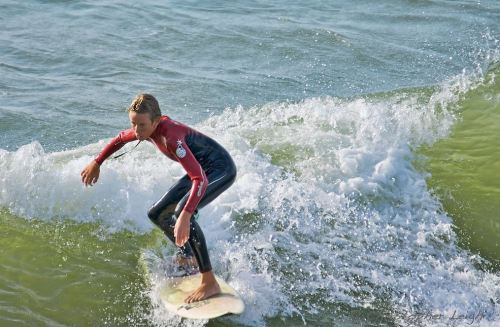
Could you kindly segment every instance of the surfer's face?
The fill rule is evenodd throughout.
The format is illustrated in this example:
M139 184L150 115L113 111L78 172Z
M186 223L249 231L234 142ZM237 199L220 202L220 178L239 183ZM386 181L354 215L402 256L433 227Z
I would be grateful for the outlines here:
M138 140L146 140L152 135L159 123L159 118L153 121L151 119L149 113L138 113L130 110L129 115L131 126L135 133Z

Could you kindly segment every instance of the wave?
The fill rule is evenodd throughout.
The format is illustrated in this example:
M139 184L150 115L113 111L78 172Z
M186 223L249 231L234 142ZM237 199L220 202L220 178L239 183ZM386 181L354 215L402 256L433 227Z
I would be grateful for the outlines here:
M497 199L500 194L500 184L497 179L492 178L498 170L498 148L500 144L498 136L499 125L500 101L498 95L500 91L500 84L498 78L500 71L500 65L492 65L485 76L484 82L462 96L455 106L459 117L448 137L441 139L431 147L423 147L419 152L428 158L423 167L433 175L429 180L429 184L439 198L445 209L453 218L458 228L460 243L487 258L496 266L500 268L500 243L491 240L496 240L500 234L500 226L495 223L500 209Z
M246 299L248 311L236 320L241 324L260 325L266 320L277 315L293 316L305 321L322 313L341 312L345 306L372 310L398 324L409 325L409 316L432 325L444 322L431 319L481 313L484 325L493 324L498 317L495 310L499 300L499 276L475 268L484 259L458 247L452 219L426 185L428 174L415 168L416 150L423 145L431 145L448 136L460 116L455 104L486 82L482 76L464 74L438 87L403 90L349 99L328 97L307 99L297 103L273 103L251 108L229 108L194 127L215 138L232 153L239 171L236 184L201 212L201 221L213 259L213 265ZM82 187L79 172L105 144L105 140L69 151L47 153L37 141L24 146L15 151L0 150L0 205L23 217L35 217L48 220L71 219L82 222L97 221L112 231L127 229L142 233L153 228L146 216L147 209L183 174L181 167L163 157L150 145L142 145L122 158L104 162L99 183L91 188ZM157 312L156 320L171 319Z

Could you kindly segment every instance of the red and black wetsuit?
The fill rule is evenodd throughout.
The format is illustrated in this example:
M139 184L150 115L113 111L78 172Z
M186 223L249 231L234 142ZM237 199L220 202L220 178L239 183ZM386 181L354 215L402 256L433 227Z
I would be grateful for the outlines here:
M151 208L148 213L149 218L164 231L168 238L175 244L174 231L175 222L182 210L194 213L209 203L229 187L234 182L236 175L236 168L232 159L228 152L214 140L193 129L166 116L162 116L159 125L148 140L156 145L161 152L171 159L180 163L185 170L187 174L171 187L169 191L157 202ZM201 272L211 271L211 265L203 232L193 217L191 221L189 242L182 249L184 254L188 256L193 252L196 258ZM130 129L121 132L107 145L95 160L100 165L107 158L125 144L137 139L134 131Z

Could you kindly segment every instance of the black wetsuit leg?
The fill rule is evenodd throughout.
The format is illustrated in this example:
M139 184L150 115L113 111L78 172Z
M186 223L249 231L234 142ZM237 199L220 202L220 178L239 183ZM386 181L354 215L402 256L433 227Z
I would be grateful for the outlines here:
M192 183L187 175L177 182L158 202L153 205L148 214L151 220L163 230L168 238L175 244L174 229L176 221L189 197ZM206 171L207 176L209 183L203 197L198 205L198 209L202 208L213 200L232 185L236 177L236 169L232 160L226 160L210 166ZM182 251L184 255L188 256L193 253L199 265L200 272L206 272L212 270L204 235L199 225L192 216L190 223L190 236L187 244L183 247Z
M170 232L172 221L170 220L174 219L173 223L175 227L175 218L174 216L178 203L182 200L186 193L189 193L192 184L188 175L185 175L166 192L163 197L152 206L148 212L148 215L152 222L163 230L167 237L175 244L175 240L173 232ZM181 254L185 257L193 256L189 243L184 246L179 248Z

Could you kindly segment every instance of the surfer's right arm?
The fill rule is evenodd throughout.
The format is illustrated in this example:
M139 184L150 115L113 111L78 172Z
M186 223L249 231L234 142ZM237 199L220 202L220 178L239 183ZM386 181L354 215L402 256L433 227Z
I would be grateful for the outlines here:
M100 169L100 167L98 163L94 160L93 160L81 171L82 183L86 186L91 186L96 183L99 177Z
M100 165L110 156L121 148L127 143L137 139L136 135L132 129L122 131L121 133L110 141L96 158L89 163L81 172L82 182L87 186L91 186L96 183L99 177L100 169Z

